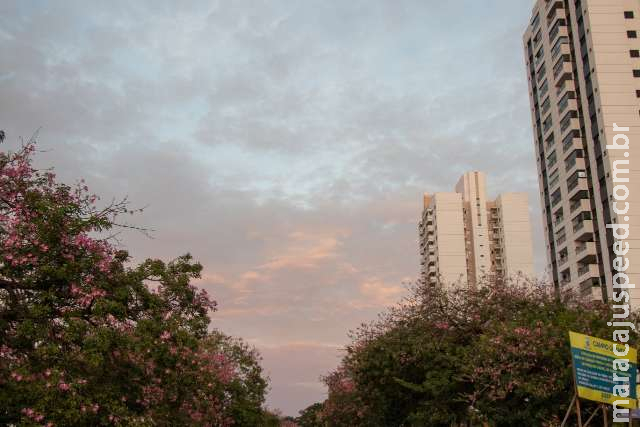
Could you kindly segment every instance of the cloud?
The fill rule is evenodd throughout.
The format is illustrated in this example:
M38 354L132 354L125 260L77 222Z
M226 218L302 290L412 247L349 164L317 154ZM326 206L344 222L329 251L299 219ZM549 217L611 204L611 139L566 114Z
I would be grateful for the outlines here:
M16 147L19 136L29 136L41 125L39 166L55 166L60 177L69 183L83 176L104 199L128 195L136 206L148 206L142 215L130 221L155 229L153 240L127 231L120 236L137 261L149 257L169 259L190 251L205 267L199 282L220 302L213 318L213 326L253 341L263 352L274 385L268 403L292 414L323 395L317 378L336 364L347 332L403 296L403 282L416 277L418 271L417 224L424 191L450 191L462 172L475 168L487 172L491 192L528 191L540 271L544 261L539 201L520 33L531 11L527 3L499 0L487 4L405 0L397 1L196 1L178 6L168 1L90 3L71 0L53 3L5 2L0 4L0 125L7 133L7 146Z
M258 267L262 270L272 271L284 269L303 269L316 268L319 262L336 256L336 251L340 242L336 236L326 236L300 231L296 231L289 234L288 238L292 242L285 248L284 253L275 255L266 263Z
M365 301L354 301L354 307L370 305L381 307L387 307L399 301L401 296L403 296L406 292L406 288L398 285L388 285L374 278L372 280L365 282L360 285L360 293L368 299ZM412 278L408 278L409 282Z

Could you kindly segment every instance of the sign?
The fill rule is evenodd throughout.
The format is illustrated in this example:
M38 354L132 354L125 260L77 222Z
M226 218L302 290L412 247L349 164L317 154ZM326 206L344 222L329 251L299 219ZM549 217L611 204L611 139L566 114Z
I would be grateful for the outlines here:
M615 343L618 352L624 351L624 344L617 343L573 332L570 332L570 343L572 355L574 373L578 397L608 404L612 404L617 400L628 400L630 404L618 406L634 409L637 405L636 377L637 373L637 351L630 347L626 356L616 356L613 351ZM625 398L613 394L614 385L629 385L629 396ZM626 371L614 370L613 361L617 359L628 359L630 368ZM618 377L627 377L629 381L613 383L614 371Z

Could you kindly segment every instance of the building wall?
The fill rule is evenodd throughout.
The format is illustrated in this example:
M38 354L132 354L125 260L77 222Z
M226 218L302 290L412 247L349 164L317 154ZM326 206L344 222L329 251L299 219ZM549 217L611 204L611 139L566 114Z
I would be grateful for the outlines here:
M510 273L520 271L529 276L533 274L530 224L529 219L526 194L516 193L507 193L496 201L486 200L485 175L480 172L468 172L459 180L454 193L424 194L424 207L419 227L422 274L423 281L434 284L439 283L449 286L462 285L475 287L487 280L503 280ZM502 261L508 256L509 262Z
M459 194L451 193L436 193L434 198L435 212L436 247L437 261L437 268L438 274L443 283L448 284L458 284L467 282L466 255L462 207L462 201Z
M528 197L526 193L506 193L499 196L496 201L496 205L498 212L498 226L500 238L499 248L501 249L502 263L505 277L513 277L521 275L532 278L534 273L533 262L531 229L528 206Z
M468 262L469 266L469 281L471 286L475 286L490 273L491 263L491 257L489 237L487 213L486 182L485 173L475 171L466 173L460 178L455 188L456 192L461 194L463 200Z
M586 3L585 23L590 30L587 36L589 48L592 52L590 64L594 70L591 77L598 91L595 97L597 121L600 134L601 146L607 153L603 158L603 169L605 177L602 183L593 183L597 186L600 196L598 229L604 230L605 224L612 222L625 223L624 216L628 217L630 226L629 237L625 240L629 243L630 249L627 255L630 267L627 273L633 283L639 282L640 270L640 226L640 164L639 145L631 142L640 141L640 103L636 90L640 89L640 78L633 77L633 70L640 70L640 58L632 58L629 52L633 49L640 49L639 38L629 38L626 31L635 31L640 38L640 2L627 0L611 2L591 0ZM628 214L617 215L610 211L614 186L612 170L614 161L622 161L622 166L630 170L629 182L624 184L629 188L629 197L626 201L630 204ZM600 239L604 274L609 297L612 289L613 236L609 233ZM629 127L629 131L624 132L630 141L628 150L606 150L605 145L611 144L617 132L612 131L614 122L621 127ZM630 289L632 307L640 307L640 289ZM625 11L632 11L635 17L627 20L624 15ZM623 157L624 151L630 154L628 158Z
M633 71L640 73L640 58L631 57L631 50L640 49L640 4L634 0L572 0L567 2L538 0L534 6L531 20L523 39L527 66L541 198L543 207L549 265L555 284L559 289L572 291L589 298L598 298L611 293L613 236L605 227L607 223L624 220L624 216L612 215L611 208L613 187L612 166L615 160L629 160L631 165L629 208L630 236L628 241L632 249L629 253L631 282L637 281L639 271L632 259L638 255L640 227L639 167L633 161L636 148L631 143L630 157L623 158L623 151L605 150L614 138L613 123L631 128L625 134L632 140L638 137L640 121L639 109L640 81ZM631 299L640 304L640 296L633 291ZM626 31L636 31L636 37L632 38Z

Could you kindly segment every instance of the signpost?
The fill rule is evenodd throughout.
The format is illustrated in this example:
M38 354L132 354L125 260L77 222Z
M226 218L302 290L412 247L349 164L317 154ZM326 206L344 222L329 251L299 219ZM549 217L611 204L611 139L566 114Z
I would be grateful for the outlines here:
M630 408L630 419L632 410L638 407L636 379L637 373L637 351L631 347L625 356L617 356L614 352L614 345L617 344L616 350L620 353L625 347L621 344L582 334L570 332L570 342L572 357L574 380L576 393L563 422L563 426L573 406L575 405L579 427L583 427L580 408L580 398L603 403L600 407L603 413L606 427L607 419L607 405L612 405L615 401L628 400L630 404L622 404L617 406ZM629 397L622 397L614 395L614 385L628 385ZM628 371L614 370L613 362L617 359L628 359ZM627 382L614 382L614 371L618 378L627 377ZM587 424L594 417L595 413L587 420Z

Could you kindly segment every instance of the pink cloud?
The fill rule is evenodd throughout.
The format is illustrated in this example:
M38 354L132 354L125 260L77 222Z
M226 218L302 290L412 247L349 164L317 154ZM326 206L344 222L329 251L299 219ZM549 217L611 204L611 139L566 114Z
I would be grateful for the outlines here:
M398 301L406 292L406 287L399 285L389 285L376 278L371 278L371 279L360 284L359 291L364 298L362 299L351 301L350 305L356 308L383 307L392 305Z
M320 232L296 231L288 234L288 241L286 246L282 252L275 255L266 263L261 265L260 268L270 271L285 269L305 269L316 268L320 262L337 256L339 248L341 244L341 239L346 234L343 232L328 234L324 234Z

